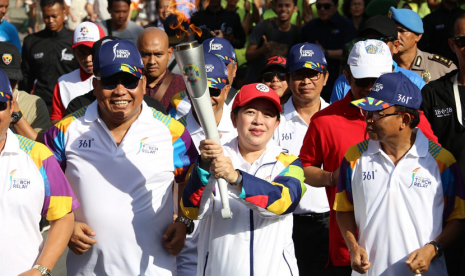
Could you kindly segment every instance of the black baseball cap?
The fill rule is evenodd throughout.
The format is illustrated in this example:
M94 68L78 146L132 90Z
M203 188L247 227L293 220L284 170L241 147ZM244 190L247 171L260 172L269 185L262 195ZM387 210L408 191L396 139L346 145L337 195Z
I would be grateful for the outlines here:
M19 81L23 80L23 75L21 69L21 57L18 47L13 44L6 42L0 42L0 52L2 56L2 60L0 63L0 67L7 75L8 79L13 80Z
M392 37L396 39L397 41L398 37L398 33L396 24L392 21L392 19L386 16L380 15L375 16L370 18L361 25L359 30L358 32L358 36L362 39L367 30L372 30L377 32L384 37Z

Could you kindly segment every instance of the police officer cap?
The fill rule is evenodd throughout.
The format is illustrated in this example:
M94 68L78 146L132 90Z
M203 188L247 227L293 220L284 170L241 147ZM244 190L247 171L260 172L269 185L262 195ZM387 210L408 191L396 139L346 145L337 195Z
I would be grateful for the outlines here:
M413 32L419 34L424 34L423 23L420 17L417 13L412 10L408 9L397 9L391 6L390 10L391 14L391 18L393 21L402 25L409 30Z

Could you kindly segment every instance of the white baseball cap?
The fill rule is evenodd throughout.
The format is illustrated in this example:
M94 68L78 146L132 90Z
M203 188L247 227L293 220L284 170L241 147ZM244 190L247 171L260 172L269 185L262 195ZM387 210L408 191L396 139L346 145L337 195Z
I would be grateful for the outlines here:
M93 44L105 36L105 34L102 28L96 24L91 22L82 22L82 23L78 25L74 31L73 42L72 48L74 49L76 47L80 45L84 45L92 48Z
M377 78L386 73L393 73L393 59L389 47L384 42L379 40L369 39L369 40L357 42L353 47L348 59L348 63L353 77L357 79L366 78Z

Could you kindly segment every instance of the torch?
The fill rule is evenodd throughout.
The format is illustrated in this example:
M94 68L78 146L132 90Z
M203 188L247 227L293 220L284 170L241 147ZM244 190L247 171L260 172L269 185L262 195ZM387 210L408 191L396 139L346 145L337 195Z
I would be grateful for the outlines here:
M214 140L220 143L219 135L214 114L212 109L206 74L203 47L198 45L197 41L193 41L176 45L177 52L175 52L175 57L184 79L191 101L199 119L201 125L206 135L206 138ZM218 181L220 195L223 207L221 211L223 219L232 219L232 213L229 206L228 191L227 183L225 179L220 178Z

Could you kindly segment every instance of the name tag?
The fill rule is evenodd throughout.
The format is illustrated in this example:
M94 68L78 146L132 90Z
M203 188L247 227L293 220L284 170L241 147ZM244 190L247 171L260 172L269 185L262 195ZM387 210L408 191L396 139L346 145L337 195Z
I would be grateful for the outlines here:
M451 116L453 112L453 111L452 107L446 107L448 108L436 109L434 110L435 114L435 116L439 118L444 117Z

